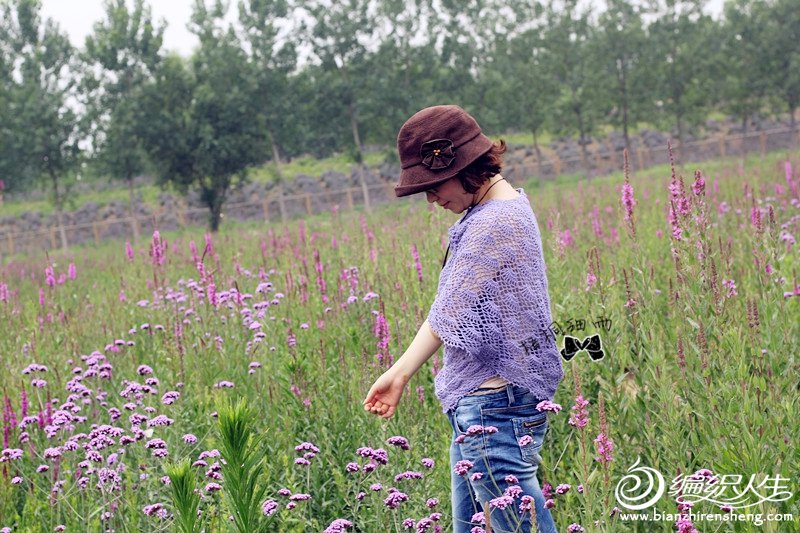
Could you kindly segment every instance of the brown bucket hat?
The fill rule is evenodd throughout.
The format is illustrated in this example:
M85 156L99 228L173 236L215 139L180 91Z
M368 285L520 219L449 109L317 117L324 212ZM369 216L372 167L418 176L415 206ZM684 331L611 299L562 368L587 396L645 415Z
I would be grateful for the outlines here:
M459 106L453 105L441 105L426 108L418 112L406 121L400 130L397 139L397 147L400 159L401 171L399 181L394 187L396 196L401 197L424 191L455 176L462 170L492 148L493 142L483 134L476 120Z

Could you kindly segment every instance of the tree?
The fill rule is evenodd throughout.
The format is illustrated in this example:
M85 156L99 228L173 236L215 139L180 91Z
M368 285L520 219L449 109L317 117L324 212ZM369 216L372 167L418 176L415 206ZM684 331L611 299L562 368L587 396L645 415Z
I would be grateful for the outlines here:
M254 74L256 87L254 97L268 140L274 166L282 221L287 217L283 197L284 179L282 170L281 147L290 136L286 133L296 129L301 119L290 78L297 65L297 56L294 43L284 36L280 36L280 25L288 23L289 6L286 0L248 0L239 2L239 16L243 31L241 41L247 44L248 60Z
M679 141L682 145L687 126L694 126L705 121L711 99L713 80L713 64L717 48L712 19L701 11L706 0L665 0L664 4L657 3L650 14L657 17L647 30L653 42L653 57L649 59L655 83L656 104L661 107L665 116L672 119Z
M303 9L313 21L311 27L306 29L305 36L314 54L321 64L319 83L329 107L323 117L330 117L338 108L345 111L353 141L353 155L356 165L367 211L370 210L369 194L364 177L363 155L364 151L360 125L360 112L364 101L372 96L362 90L362 80L371 74L366 69L368 53L367 43L374 43L384 22L378 15L378 0L350 0L346 2L330 2L326 0L308 0L301 3Z
M592 50L593 44L593 31L590 25L591 6L580 13L577 0L564 0L563 5L559 8L553 0L546 10L547 28L545 35L546 54L544 60L546 74L557 84L560 89L558 98L553 108L554 116L552 122L554 131L562 133L578 133L578 142L581 147L582 167L590 173L587 146L601 116L600 95L596 89L600 83L599 78L600 74Z
M542 154L538 138L544 129L551 114L550 110L554 104L559 89L546 73L544 32L547 24L542 18L541 8L537 6L529 10L528 23L529 27L522 33L510 41L506 54L498 57L496 63L500 69L504 83L497 88L507 111L511 114L505 123L532 133L538 163L541 172Z
M75 74L80 67L74 59L74 51L66 34L50 19L42 20L40 13L41 5L38 0L14 0L0 5L0 14L5 21L5 32L14 66L6 69L11 71L11 79L6 79L4 92L10 95L8 111L13 115L12 129L9 133L13 153L11 160L23 176L48 184L57 217L62 248L66 249L68 245L63 222L63 210L71 191L72 181L81 164L81 151L79 147L85 127L73 106L77 99Z
M602 70L603 87L607 92L607 101L614 104L609 121L614 125L622 128L625 147L631 153L629 128L645 117L650 108L646 96L652 88L648 82L650 77L646 71L647 65L645 61L648 42L639 6L626 0L609 0L606 11L600 16L595 50L597 59Z
M91 119L95 126L93 134L96 166L99 170L112 178L124 180L128 186L130 215L133 222L134 239L138 241L139 236L134 211L134 198L133 179L145 171L147 163L141 140L137 133L141 115L136 105L135 95L141 86L151 78L161 59L159 53L163 40L164 24L154 27L150 10L142 0L134 0L133 8L129 11L125 0L107 0L104 4L106 19L95 23L93 34L87 37L84 54L86 64L93 68L85 78L85 90L90 98Z
M753 0L734 0L726 3L724 7L724 20L719 29L721 43L719 64L723 83L719 84L719 98L722 109L741 119L743 130L746 131L749 118L761 110L765 102L766 77L760 55L760 44L763 38L763 20L759 17Z
M201 201L210 209L210 231L217 231L222 217L222 208L230 190L246 180L249 168L267 158L268 138L254 99L257 83L233 27L220 27L226 11L220 1L209 9L202 0L196 0L190 29L200 38L200 46L187 65L179 56L168 56L156 73L156 81L144 87L141 97L141 108L146 116L140 121L143 141L156 169L159 182L171 184L184 193L193 186L199 189Z
M762 54L761 59L766 68L766 77L768 81L770 94L784 105L790 116L790 124L793 131L797 129L796 111L800 103L800 11L795 0L772 0L758 5L759 16L763 17L765 25L761 48Z

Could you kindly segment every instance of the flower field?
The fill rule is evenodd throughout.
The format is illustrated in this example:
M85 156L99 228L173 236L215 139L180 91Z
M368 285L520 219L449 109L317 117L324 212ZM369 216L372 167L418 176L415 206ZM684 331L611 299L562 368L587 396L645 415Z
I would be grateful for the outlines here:
M363 531L450 531L450 427L433 392L433 378L441 366L441 350L414 376L394 417L387 422L364 411L361 404L371 383L407 348L433 301L448 229L458 218L421 200L383 206L370 215L337 211L287 225L228 225L218 234L156 234L139 244L117 243L9 260L0 270L3 442L0 463L0 531ZM800 254L800 158L785 151L765 158L710 163L699 169L659 167L626 178L621 175L557 187L511 182L525 189L538 220L544 244L556 340L600 335L604 354L599 360L580 351L564 363L565 377L549 410L549 427L538 475L560 531L800 531L800 424ZM640 490L632 477L642 465L659 472L679 494L665 494L647 510L675 516L658 522L624 518ZM499 480L506 493L489 507L530 513L530 504L510 480ZM690 514L760 513L765 520L700 520ZM717 497L697 502L691 483L672 483L681 476L701 484ZM487 530L486 517L476 511L474 532ZM458 465L459 474L469 476L469 465Z

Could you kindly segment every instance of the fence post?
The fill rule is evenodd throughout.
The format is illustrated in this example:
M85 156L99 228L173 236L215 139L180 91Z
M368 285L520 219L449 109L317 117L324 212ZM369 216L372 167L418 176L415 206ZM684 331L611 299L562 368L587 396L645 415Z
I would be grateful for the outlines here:
M354 210L354 203L352 193L352 188L347 188L346 190L347 194L348 206L349 210L352 211Z
M12 233L8 233L7 236L8 242L9 254L7 255L13 255L15 252L14 241Z
M719 142L720 158L724 158L726 155L726 141L724 136L719 138Z
M760 144L760 154L762 159L765 157L766 153L766 132L761 130L759 142Z
M555 162L552 163L555 177L557 177L561 175L562 167L562 163L560 157L557 155L555 155Z
M267 224L269 221L269 199L265 199L262 203L262 208L264 220Z

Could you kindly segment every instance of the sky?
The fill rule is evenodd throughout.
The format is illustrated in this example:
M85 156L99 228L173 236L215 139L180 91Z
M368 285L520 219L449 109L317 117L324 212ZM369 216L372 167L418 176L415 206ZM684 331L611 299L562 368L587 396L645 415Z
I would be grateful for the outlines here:
M103 18L103 0L42 0L42 15L58 22L59 26L68 33L73 44L78 47L82 47L86 37L91 31L95 22ZM195 0L164 0L149 2L155 20L165 19L167 23L164 38L164 48L169 51L174 51L184 56L190 55L194 47L198 45L196 37L189 32L186 27L191 13L191 7ZM724 0L709 0L707 10L715 19L720 15Z

